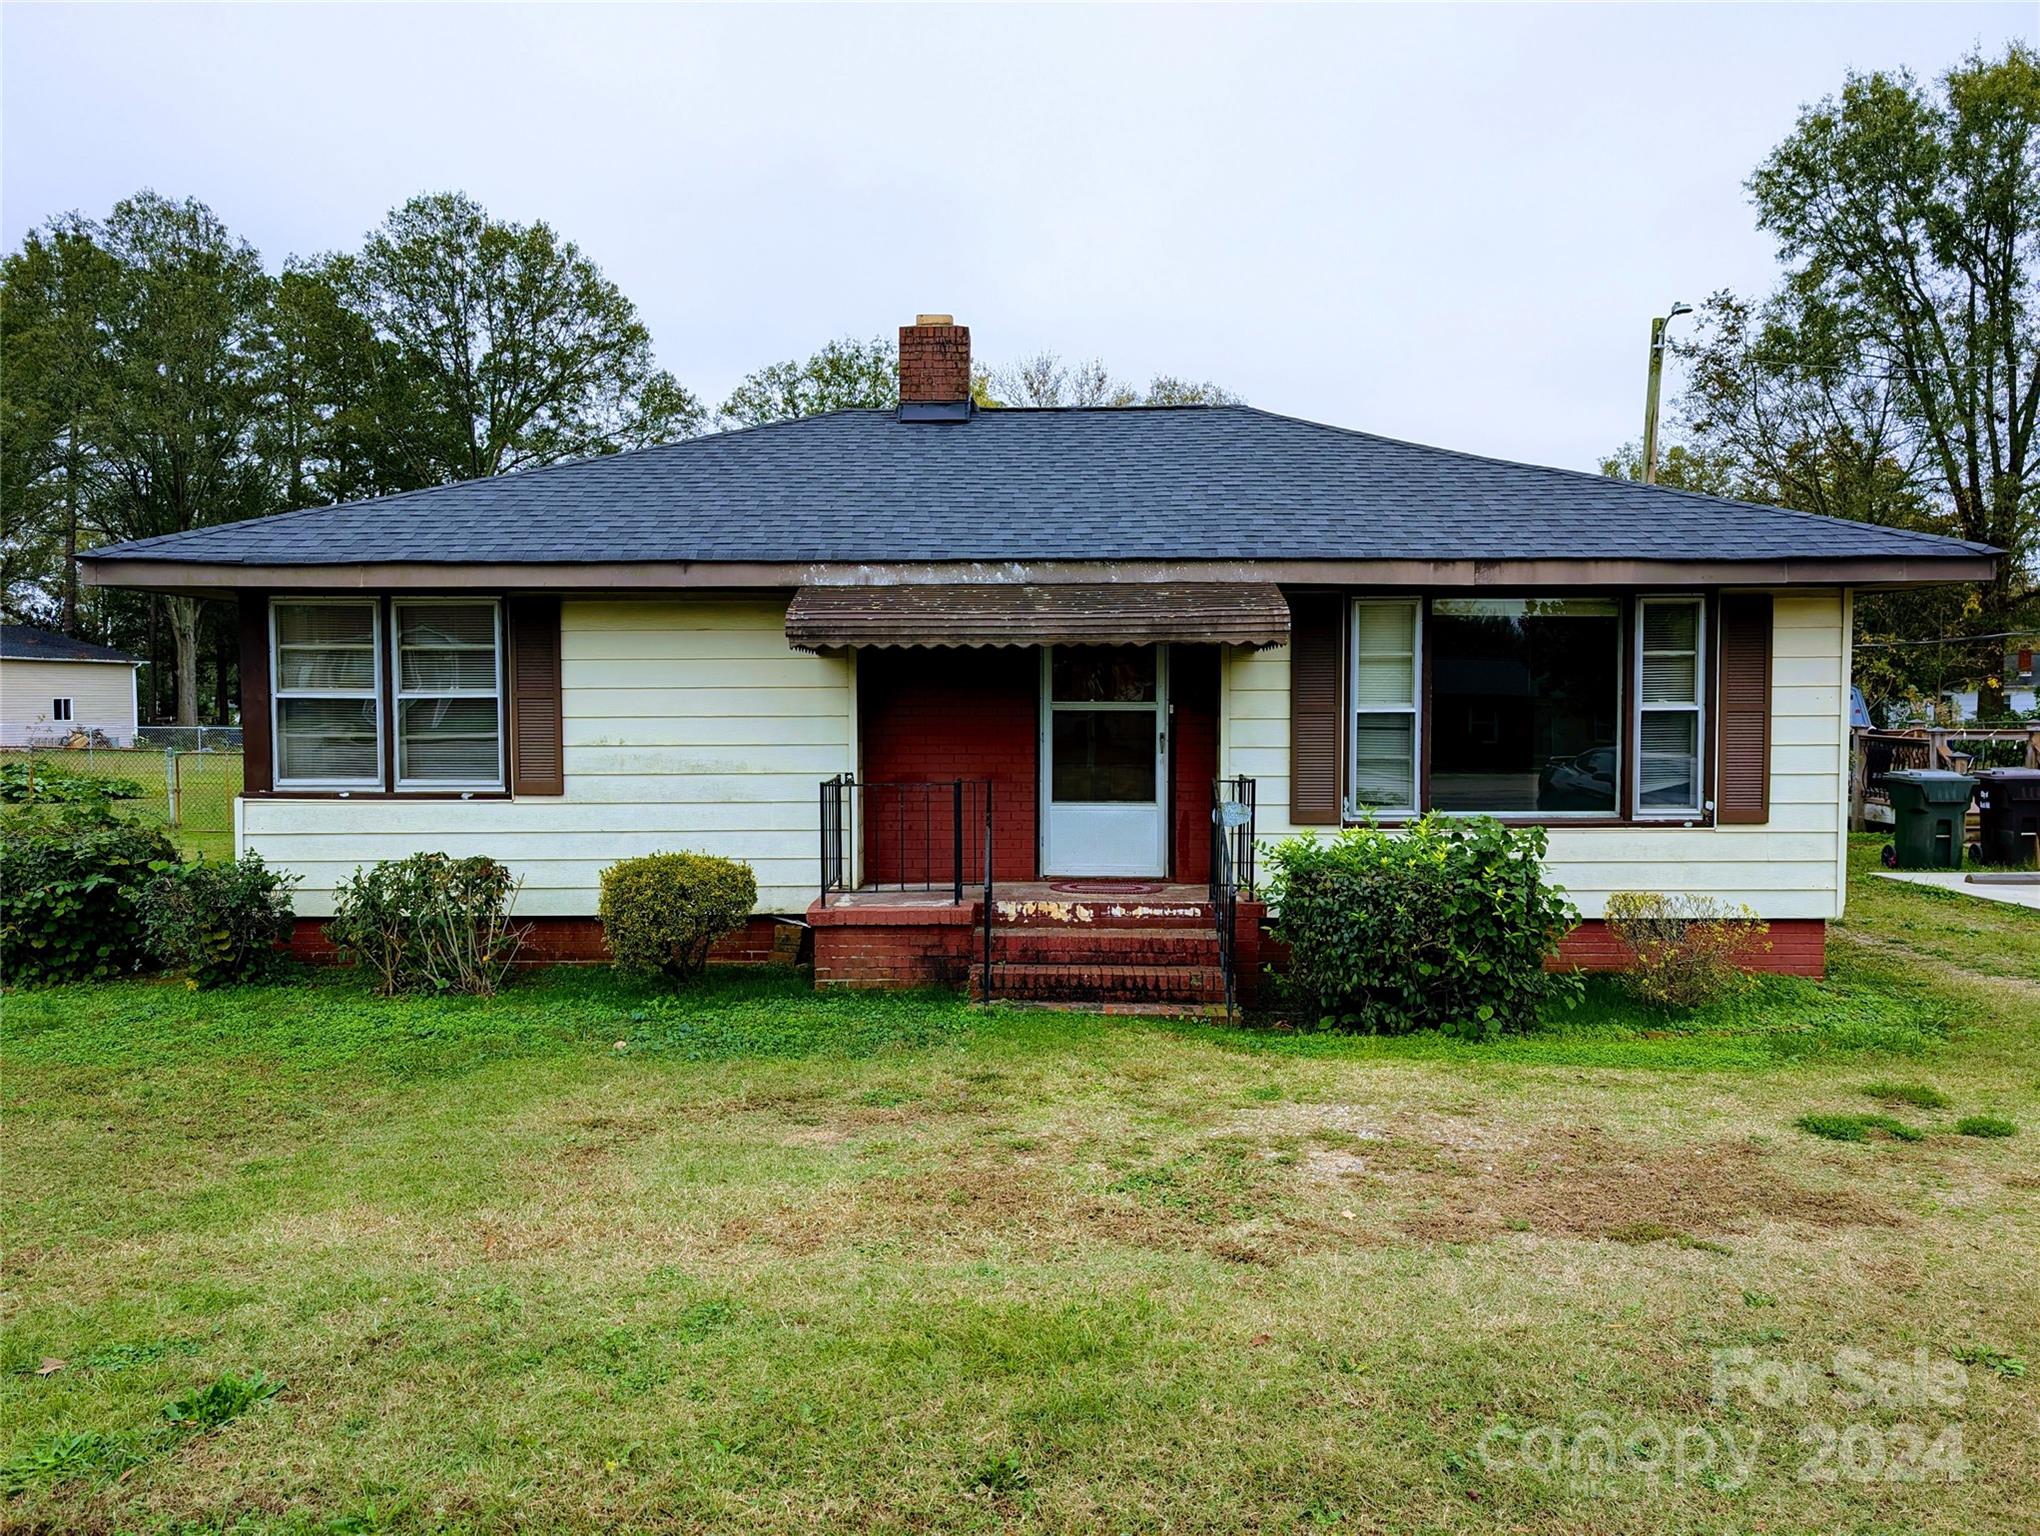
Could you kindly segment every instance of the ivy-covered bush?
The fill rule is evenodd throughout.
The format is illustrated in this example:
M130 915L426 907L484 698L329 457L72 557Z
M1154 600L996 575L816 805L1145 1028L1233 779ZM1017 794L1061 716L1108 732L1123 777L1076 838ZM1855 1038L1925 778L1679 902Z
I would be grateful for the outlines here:
M0 821L0 972L9 984L105 979L140 971L148 955L137 893L158 868L175 864L177 853L161 830L121 818L101 803L85 803L48 815L15 813Z
M1632 961L1622 978L1627 988L1647 1003L1674 1008L1696 1007L1749 986L1751 979L1742 965L1757 953L1769 949L1768 926L1746 905L1729 906L1701 894L1669 896L1655 892L1618 892L1608 898L1603 915L1608 928L1632 951Z
M618 969L632 974L662 974L680 981L698 974L704 966L714 941L740 928L758 899L755 878L750 866L738 861L694 853L665 853L620 861L602 872L599 910L605 938Z
M324 931L341 955L366 971L379 995L421 991L492 994L514 962L526 931L511 924L508 912L518 884L503 865L486 857L453 858L435 851L379 863L365 872L359 869L335 891L335 915Z
M1534 1027L1547 1003L1576 1001L1582 984L1576 972L1547 971L1545 964L1579 916L1560 888L1546 882L1541 868L1547 840L1541 827L1513 828L1491 818L1463 819L1426 816L1397 833L1371 827L1347 828L1331 839L1291 838L1272 848L1270 893L1278 937L1290 947L1289 988L1328 1027L1387 1034L1432 1029L1462 1038L1485 1039Z
M0 802L13 803L40 802L55 804L72 803L98 803L111 800L140 798L144 793L143 785L131 778L86 774L54 760L13 760L0 765Z
M185 971L194 985L208 987L261 980L274 974L285 958L280 946L289 940L293 924L291 891L301 876L268 869L259 855L250 852L238 859L175 865L158 871L141 892L139 902L149 952L164 965Z

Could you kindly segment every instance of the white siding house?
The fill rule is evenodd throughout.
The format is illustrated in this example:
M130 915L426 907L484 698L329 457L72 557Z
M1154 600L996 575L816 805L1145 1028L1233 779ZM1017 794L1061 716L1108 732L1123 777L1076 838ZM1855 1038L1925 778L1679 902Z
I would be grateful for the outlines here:
M19 747L38 742L55 743L96 732L119 747L133 744L138 726L136 675L139 661L113 649L42 630L0 625L0 746Z

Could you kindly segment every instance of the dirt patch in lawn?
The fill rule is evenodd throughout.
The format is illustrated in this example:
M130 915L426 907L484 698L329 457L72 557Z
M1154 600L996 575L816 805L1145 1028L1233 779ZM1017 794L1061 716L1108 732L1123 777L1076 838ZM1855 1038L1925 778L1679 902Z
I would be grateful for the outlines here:
M1702 1239L1744 1231L1766 1222L1788 1222L1818 1228L1897 1225L1900 1217L1886 1205L1854 1189L1813 1189L1790 1178L1749 1141L1736 1139L1665 1151L1625 1144L1591 1128L1541 1131L1519 1150L1472 1155L1400 1136L1362 1159L1370 1166L1361 1179L1389 1198L1415 1196L1420 1208L1399 1212L1394 1225L1408 1236L1435 1241L1474 1241L1511 1231L1632 1242Z

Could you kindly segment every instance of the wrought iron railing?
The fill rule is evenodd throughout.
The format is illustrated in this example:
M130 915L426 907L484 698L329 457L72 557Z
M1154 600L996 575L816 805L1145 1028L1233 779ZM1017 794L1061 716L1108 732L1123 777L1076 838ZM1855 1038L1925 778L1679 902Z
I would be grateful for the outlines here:
M1214 781L1210 893L1227 1019L1237 1016L1238 990L1236 938L1238 905L1243 891L1250 900L1255 890L1255 780L1244 775Z
M834 895L855 889L948 892L953 903L962 904L967 881L975 881L981 867L988 881L991 864L992 800L990 780L872 781L841 773L820 783L820 899L825 906Z

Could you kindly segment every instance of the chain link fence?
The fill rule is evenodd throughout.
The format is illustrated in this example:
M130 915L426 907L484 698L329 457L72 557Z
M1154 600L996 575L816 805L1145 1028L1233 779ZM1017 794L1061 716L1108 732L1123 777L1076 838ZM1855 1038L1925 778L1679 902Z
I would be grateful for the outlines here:
M34 745L0 751L0 800L10 805L52 806L103 797L123 814L162 825L186 857L229 858L233 857L233 807L243 785L243 760L237 741L232 750L143 743L132 747ZM182 731L194 739L201 728L164 728Z

